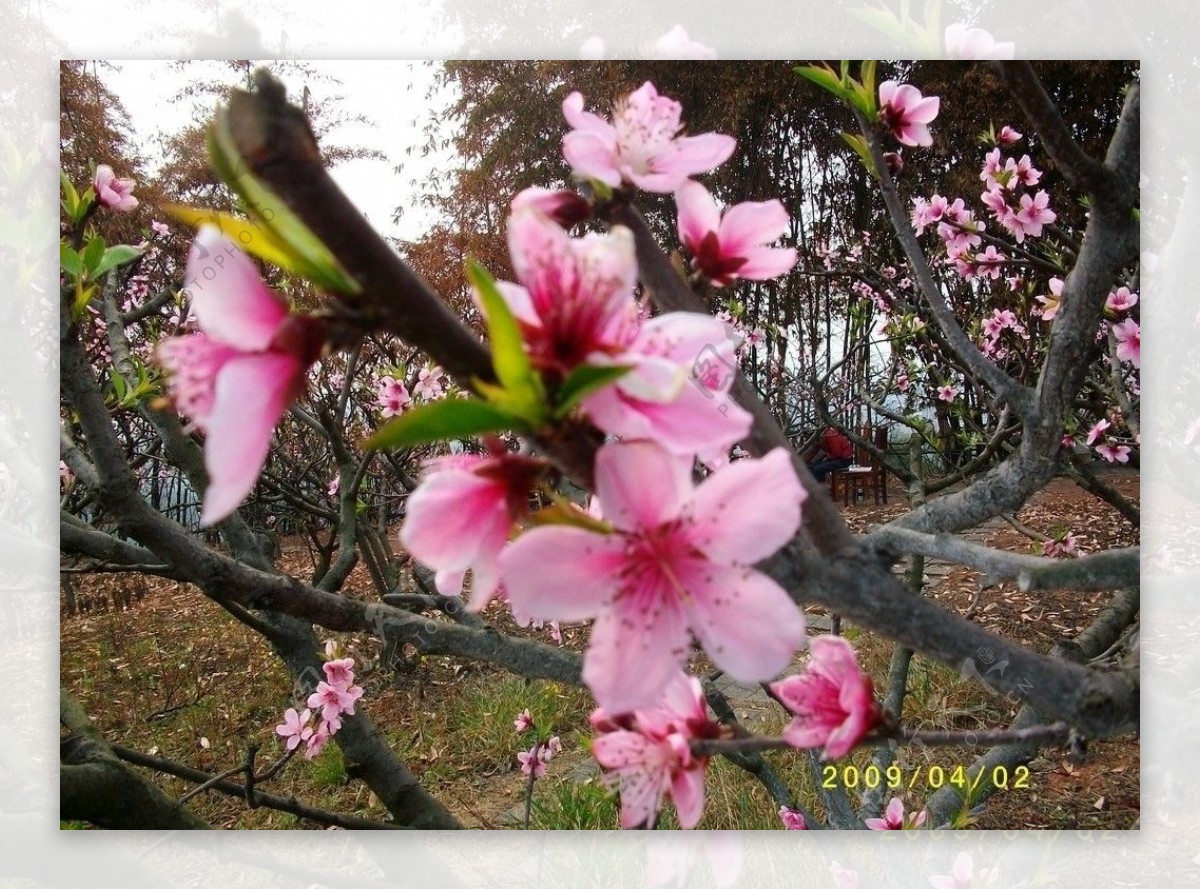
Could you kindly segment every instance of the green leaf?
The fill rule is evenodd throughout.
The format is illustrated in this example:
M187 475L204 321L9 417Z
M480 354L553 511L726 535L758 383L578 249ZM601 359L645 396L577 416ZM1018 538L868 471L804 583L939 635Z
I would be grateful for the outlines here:
M518 323L489 273L472 259L467 261L467 276L478 295L488 328L494 371L504 393L504 398L496 398L495 389L487 388L492 401L502 404L536 425L544 416L545 393L540 377L530 364Z
M864 138L860 136L846 132L841 132L841 137L856 153L860 158L869 173L878 180L879 177L878 170L871 155L869 148Z
M390 421L374 433L365 443L365 447L375 449L397 449L457 438L469 438L486 433L525 428L521 419L494 405L477 399L447 399L408 409L404 414Z
M830 92L840 99L846 99L846 93L837 75L827 66L799 66L793 69L795 73L811 81Z
M242 198L248 212L262 228L268 230L283 256L282 260L272 260L286 269L309 279L330 291L346 294L360 294L361 288L342 267L331 251L286 205L280 198L262 184L253 174L248 163L240 155L229 129L229 110L220 111L209 133L208 146L212 166L219 177Z
M174 204L161 205L166 212L185 224L197 228L206 224L213 225L244 251L277 266L298 273L289 250L270 230L258 223L220 211Z
M103 238L96 236L85 247L82 254L82 264L85 271L90 278L98 277L98 273L94 272L106 249L106 245Z
M61 172L60 178L63 196L64 208L68 217L73 221L78 219L78 211L80 200L79 194L72 182L65 172Z
M78 278L82 271L82 260L79 254L66 243L60 245L60 264L63 270L72 276Z
M558 404L555 411L557 417L564 416L589 394L615 381L632 369L629 365L581 365L574 368L558 389L557 394Z
M93 277L98 278L109 271L119 266L129 263L141 256L141 251L134 247L127 245L115 245L105 251L93 273Z
M876 74L877 64L876 60L863 60L861 68L861 87L865 100L864 114L869 119L873 119L877 113L877 101Z

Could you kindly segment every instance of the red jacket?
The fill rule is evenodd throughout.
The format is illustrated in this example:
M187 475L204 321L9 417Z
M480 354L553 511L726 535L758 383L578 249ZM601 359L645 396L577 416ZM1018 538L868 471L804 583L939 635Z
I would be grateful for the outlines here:
M853 457L853 445L848 439L836 430L831 427L822 432L821 447L832 459L849 459Z

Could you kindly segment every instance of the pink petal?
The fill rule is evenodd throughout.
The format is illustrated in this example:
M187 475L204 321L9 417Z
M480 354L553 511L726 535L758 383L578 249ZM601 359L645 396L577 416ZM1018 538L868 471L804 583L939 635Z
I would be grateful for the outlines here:
M692 542L715 562L751 565L771 555L791 539L799 527L802 504L807 496L797 478L790 454L779 447L760 459L736 461L709 476L697 487L692 510L695 532Z
M664 358L641 356L633 353L613 358L599 353L591 362L595 364L622 365L632 365L631 369L618 380L621 391L640 401L667 403L677 398L682 388L688 383L686 370L677 362Z
M400 533L400 542L417 560L441 571L459 573L471 568L484 550L498 551L505 543L512 523L506 504L504 486L468 470L446 469L434 472L425 478L408 499L406 519Z
M678 175L682 179L695 174L711 171L729 159L736 147L736 140L732 137L722 134L706 133L695 136L676 138L667 157L660 160L656 157L654 167L661 173Z
M572 128L598 134L610 134L615 146L616 135L614 127L598 115L583 110L584 102L582 94L578 91L574 91L564 99L562 108L565 119Z
M270 345L288 313L287 305L263 283L253 262L213 226L206 225L201 227L189 253L186 276L186 287L200 326L204 332L218 340L244 351L264 350Z
M608 443L598 451L595 464L596 490L606 518L623 531L649 530L678 517L693 491L690 472L692 462L671 453L651 442Z
M629 438L651 438L674 454L687 456L725 450L746 436L752 423L752 416L726 396L712 391L695 380L689 380L675 400L666 404L639 401L620 394L620 385L597 392L584 401L584 406L596 424L607 432Z
M266 461L273 430L294 397L304 371L302 364L292 356L276 353L264 353L231 358L222 368L217 378L213 409L206 423L205 462L210 481L204 497L201 525L208 526L228 516L252 489Z
M593 756L601 767L605 769L623 770L640 766L645 762L648 740L642 733L625 730L615 730L595 738L591 744Z
M789 227L790 219L780 200L762 202L743 202L728 209L721 223L719 234L723 252L733 256L746 256L750 248L771 243L785 234Z
M686 619L674 600L658 598L653 602L625 603L624 598L600 614L593 626L581 676L602 709L613 715L654 707L659 703L663 692L677 674L689 648Z
M716 565L706 562L696 561L680 570L681 581L691 594L687 602L689 625L714 663L740 682L759 682L771 680L787 667L796 650L804 646L806 640L805 619L800 609L776 582L756 570Z
M681 185L675 192L675 199L678 213L677 228L681 242L693 250L709 232L718 232L720 224L720 213L716 204L708 190L699 183L689 180Z
M679 824L682 829L693 829L698 823L703 813L704 795L704 767L679 770L673 777L671 784L671 795L677 811Z
M769 248L761 247L747 251L745 263L735 272L739 278L754 280L769 280L789 272L796 265L797 251L793 248Z
M518 321L531 327L541 327L541 321L535 309L527 289L520 285L505 281L496 281L497 287L510 311Z
M580 176L599 180L614 188L621 184L621 174L616 165L615 158L615 145L603 135L588 131L576 130L563 136L563 154L573 171Z
M536 528L526 532L505 548L500 557L501 574L513 609L538 620L582 621L596 616L616 591L616 574L624 564L624 540L619 536L607 536L572 527L552 526Z

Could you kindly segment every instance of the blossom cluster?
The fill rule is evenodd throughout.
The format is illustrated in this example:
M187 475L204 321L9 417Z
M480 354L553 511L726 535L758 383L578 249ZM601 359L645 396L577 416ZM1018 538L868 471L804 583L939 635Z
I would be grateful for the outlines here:
M322 666L325 677L308 697L305 710L299 712L294 708L288 708L284 714L284 722L276 726L275 731L285 742L286 751L294 751L303 743L305 747L304 757L310 759L318 755L332 736L342 728L344 716L355 714L356 702L363 696L363 689L354 684L354 658L335 658L336 648L331 641L326 647L327 659Z

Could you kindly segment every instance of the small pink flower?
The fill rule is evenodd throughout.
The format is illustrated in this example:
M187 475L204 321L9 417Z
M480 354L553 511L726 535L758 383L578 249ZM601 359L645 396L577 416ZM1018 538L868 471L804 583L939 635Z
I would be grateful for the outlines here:
M1036 297L1037 301L1043 304L1041 316L1044 321L1051 321L1055 317L1061 305L1061 299L1065 280L1053 276L1049 281L1050 295L1040 295Z
M592 743L593 754L600 766L614 775L620 786L622 828L631 828L652 823L660 809L663 795L670 794L676 808L681 829L692 829L699 822L703 809L706 759L691 755L690 741L695 738L710 738L718 735L719 727L709 721L699 681L676 670L668 680L656 706L614 719L600 709L591 716L592 725L601 733Z
M695 486L690 475L694 457L677 457L652 441L610 443L601 447L595 460L596 492L614 532L607 535L576 527L544 526L527 531L505 549L499 560L512 608L537 618L566 621L595 619L582 675L601 707L615 714L653 706L686 657L694 634L715 664L743 683L770 679L783 669L805 638L803 614L780 586L751 567L778 549L795 534L805 493L798 483L789 455L780 448L761 458L726 465Z
M884 124L901 143L911 146L932 146L932 138L927 125L937 117L940 104L939 97L924 97L917 88L907 84L901 85L896 81L888 80L879 85L880 119Z
M253 487L267 459L273 428L306 384L307 370L320 354L324 341L324 324L313 317L289 313L286 303L263 284L253 263L213 226L202 226L189 255L185 280L202 333L166 339L158 345L158 360L170 374L169 385L176 406L206 433L205 462L210 481L204 496L201 525L210 525L228 516Z
M319 755L326 745L332 734L327 723L328 722L322 721L312 730L311 734L306 741L307 743L304 755L306 759L312 759Z
M418 381L413 389L413 394L428 401L436 400L444 394L444 373L440 367L424 368L419 372Z
M329 497L336 497L340 490L340 475L335 475L328 484L327 489L327 493Z
M537 743L528 751L524 752L520 752L516 755L518 760L521 764L521 773L527 776L532 774L535 778L544 776L546 772L545 762L540 755L541 744Z
M1106 300L1105 307L1113 312L1122 312L1128 310L1138 303L1139 297L1136 292L1131 292L1128 287L1123 286L1110 293Z
M1042 235L1043 226L1053 222L1058 217L1049 207L1049 195L1045 190L1039 190L1034 198L1026 194L1021 196L1019 209L1009 220L999 220L1013 235L1018 243L1023 242L1026 236L1035 237Z
M1119 445L1107 440L1106 442L1095 447L1096 452L1106 459L1106 461L1116 463L1129 463L1130 447L1122 444Z
M1005 125L996 136L997 145L1011 146L1022 139L1024 135L1017 131L1011 126Z
M556 735L550 737L545 744L545 753L544 758L547 762L562 752L563 746L560 737Z
M870 818L863 820L869 830L891 830L918 829L925 823L928 811L924 810L905 816L903 804L900 798L894 796L887 805L883 818Z
M678 210L678 231L681 241L692 254L694 266L715 286L722 287L740 279L767 280L783 275L795 265L797 255L795 248L774 248L765 246L788 232L789 216L778 200L763 202L745 202L729 208L722 214L709 192L699 183L689 180L676 190L675 197Z
M408 498L405 520L399 535L401 544L414 558L436 570L435 583L442 594L455 595L461 592L466 571L473 571L471 609L478 612L493 598L499 584L499 554L507 543L514 523L526 510L529 491L545 464L532 458L508 452L499 441L491 442L491 455L463 455L431 460L419 485Z
M334 687L346 689L353 684L354 678L353 667L355 662L353 658L344 658L324 662L322 666L327 682Z
M1120 361L1129 362L1136 368L1140 368L1140 326L1134 319L1128 318L1123 322L1113 325L1112 332L1117 341L1116 355Z
M298 747L302 741L307 741L314 731L310 724L311 710L305 709L302 713L298 713L295 708L288 708L284 715L284 722L276 726L275 732L286 740L286 750L291 751Z
M938 399L949 403L954 401L958 394L957 388L949 384L938 387Z
M786 806L781 806L778 813L785 830L807 830L807 825L802 813Z
M168 237L170 233L170 227L166 224L157 220L151 221L151 228L155 234L161 237Z
M567 229L591 216L591 205L575 190L553 190L538 186L532 186L521 191L513 199L510 206L513 213L525 208L533 208L551 219L562 228Z
M771 689L795 716L782 735L789 743L800 748L824 747L824 758L832 759L844 756L880 723L881 715L875 703L872 680L860 670L852 646L844 638L826 635L810 640L811 659L805 673L789 677L772 684Z
M573 129L563 138L563 153L576 175L599 180L614 188L630 183L646 191L672 193L690 176L710 171L728 159L737 144L730 136L711 133L687 137L680 137L682 105L659 94L652 83L647 82L616 104L612 123L583 109L582 93L572 92L563 102L564 116Z
M382 416L388 418L400 415L411 403L412 399L410 394L403 382L393 377L389 376L381 378L376 384L377 392L377 404L381 410Z
M325 681L321 681L314 692L310 695L307 701L308 707L315 710L320 709L324 720L331 721L336 720L342 713L351 715L355 714L355 703L363 694L361 687L353 686L345 688L331 685Z
M101 205L120 212L126 212L131 211L137 207L139 203L132 193L135 186L135 181L131 179L118 179L109 165L101 164L97 166L93 182L93 187L98 201Z
M1089 445L1094 444L1097 440L1112 424L1106 419L1101 419L1094 425L1090 429L1085 442Z
M907 393L910 387L910 379L907 374L902 373L896 377L895 384L898 390L903 393Z
M534 723L531 713L528 709L525 709L519 713L514 721L514 730L519 733L524 732L533 727Z
M963 23L953 23L945 29L946 56L951 59L974 60L1010 60L1014 58L1015 44L1011 42L996 42L990 33L980 28L969 28Z

